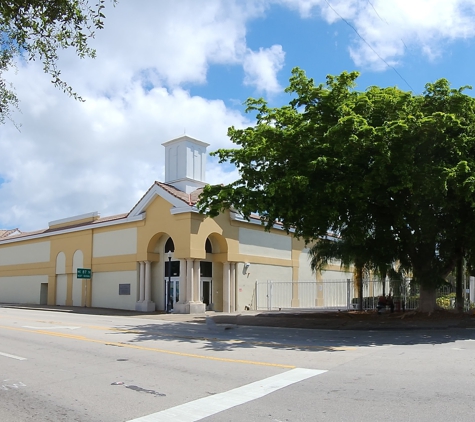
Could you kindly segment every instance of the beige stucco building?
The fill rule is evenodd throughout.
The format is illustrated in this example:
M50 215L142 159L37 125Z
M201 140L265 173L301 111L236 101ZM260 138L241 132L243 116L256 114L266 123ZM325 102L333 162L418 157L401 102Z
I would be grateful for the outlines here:
M228 211L213 219L197 213L196 202L205 182L206 143L184 136L165 143L165 182L155 182L135 206L125 214L102 218L95 212L50 222L47 229L26 233L16 230L0 230L0 303L18 303L98 307L143 311L164 311L168 308L180 313L201 313L208 309L230 312L256 308L256 281L274 280L291 282L291 306L300 306L299 280L320 282L310 269L304 243L288 235L277 226L269 232L264 231L259 220L246 221L234 212ZM349 277L337 267L327 270L327 275L333 277ZM78 278L78 269L91 269L91 278ZM312 305L318 305L318 293Z

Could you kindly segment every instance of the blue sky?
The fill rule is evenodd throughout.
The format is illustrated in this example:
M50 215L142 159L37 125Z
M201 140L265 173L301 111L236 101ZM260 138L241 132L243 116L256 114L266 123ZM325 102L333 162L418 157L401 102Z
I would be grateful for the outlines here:
M94 211L106 216L129 211L153 182L164 178L163 142L186 133L210 144L209 151L232 146L226 135L228 126L244 127L253 124L252 116L245 115L242 104L249 97L265 97L273 107L286 104L290 96L284 92L293 67L302 67L317 83L325 81L326 75L355 70L361 73L357 89L363 90L370 85L394 86L420 94L426 84L444 76L456 87L475 84L475 0L205 0L176 0L170 2L119 0L118 6L106 8L106 27L92 40L98 56L95 60L78 60L71 51L61 54L62 75L87 101L80 104L53 87L38 62L19 63L17 70L6 75L16 88L21 110L13 116L19 130L9 121L3 126L0 135L0 228L18 228L25 231L47 227L49 221ZM237 176L234 167L217 164L216 159L208 159L207 182L231 182Z
M389 86L397 86L401 89L422 93L426 83L447 77L454 87L475 84L475 73L471 65L474 61L475 53L475 40L471 38L455 40L449 38L438 41L438 57L428 57L421 54L421 46L411 42L410 38L400 39L405 51L396 64L387 65L384 57L378 59L382 68L375 70L370 67L356 65L349 55L348 47L356 42L362 42L352 21L340 20L329 25L315 9L313 16L303 17L296 11L281 5L275 5L263 16L255 19L247 25L247 47L257 50L264 45L280 44L285 52L285 62L278 74L278 81L284 89L287 85L293 67L300 67L318 82L324 82L326 75L356 70L360 72L357 89L364 90L370 85ZM288 95L282 92L267 96L256 87L247 87L242 84L244 72L240 66L218 65L210 68L207 74L207 83L203 85L190 85L191 94L223 99L231 107L241 104L246 98L264 96L271 104L278 106L288 102ZM392 23L387 23L389 29Z

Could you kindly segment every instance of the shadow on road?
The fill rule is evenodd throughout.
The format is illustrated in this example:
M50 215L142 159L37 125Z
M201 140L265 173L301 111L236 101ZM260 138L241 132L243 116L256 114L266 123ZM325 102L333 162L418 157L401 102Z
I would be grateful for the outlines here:
M458 341L475 341L475 316L471 314L438 313L431 315L416 313L378 315L374 312L270 312L234 314L192 315L169 315L157 313L146 314L137 312L95 308L13 305L0 305L4 307L29 310L38 310L91 315L107 315L127 318L127 323L113 327L109 334L112 342L121 343L120 335L133 334L134 338L126 342L133 344L154 341L163 341L202 344L202 349L229 353L235 350L250 349L259 347L282 350L297 350L328 353L345 351L352 347L370 347L390 345L430 345L450 343ZM150 319L150 323L144 323L144 319ZM140 322L134 320L140 317Z
M227 353L238 350L256 348L267 348L279 350L296 350L325 353L343 352L355 347L370 347L394 345L431 345L449 343L465 340L475 341L475 329L463 328L430 329L426 328L407 330L335 330L290 328L217 324L211 327L205 323L187 323L159 324L154 323L143 325L129 325L116 327L116 332L110 334L114 336L126 332L135 334L134 338L127 343L137 343L155 341L164 341L201 344L203 349Z

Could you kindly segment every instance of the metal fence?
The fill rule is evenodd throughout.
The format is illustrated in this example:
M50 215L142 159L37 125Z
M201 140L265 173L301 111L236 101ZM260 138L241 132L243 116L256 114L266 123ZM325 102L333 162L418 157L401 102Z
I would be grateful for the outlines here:
M356 286L353 280L300 281L296 282L267 280L262 282L257 280L255 288L255 310L274 310L296 308L313 309L358 309L358 294ZM379 296L390 293L392 288L397 283L387 280L383 282L377 279L363 281L363 309L376 309ZM419 305L419 292L417 286L411 286L410 279L398 284L399 295L395 295L395 310L416 309ZM452 287L448 285L437 290L437 297L446 296L454 291ZM470 290L472 283L465 289L467 306L470 306ZM454 305L454 300L449 306Z

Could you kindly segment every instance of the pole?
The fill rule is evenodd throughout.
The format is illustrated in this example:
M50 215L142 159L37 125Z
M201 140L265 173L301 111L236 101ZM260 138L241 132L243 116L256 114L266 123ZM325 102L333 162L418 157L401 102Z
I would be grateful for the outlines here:
M170 308L170 297L171 277L171 251L169 251L168 254L168 284L166 301L166 312L169 313L170 313L171 309Z

